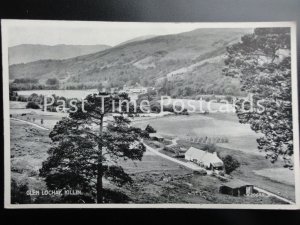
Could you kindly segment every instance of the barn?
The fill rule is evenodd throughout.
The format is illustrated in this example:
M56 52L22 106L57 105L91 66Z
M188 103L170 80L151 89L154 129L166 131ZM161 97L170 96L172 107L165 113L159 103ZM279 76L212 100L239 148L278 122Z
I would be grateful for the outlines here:
M223 170L224 168L224 164L222 160L217 156L216 152L212 153L205 151L192 147L191 147L186 151L185 155L185 159L193 162L208 169L217 170Z
M240 180L232 180L232 181L225 183L222 185L221 185L219 190L221 194L226 194L234 196L241 196L245 195L252 194L254 190L254 185L250 184Z

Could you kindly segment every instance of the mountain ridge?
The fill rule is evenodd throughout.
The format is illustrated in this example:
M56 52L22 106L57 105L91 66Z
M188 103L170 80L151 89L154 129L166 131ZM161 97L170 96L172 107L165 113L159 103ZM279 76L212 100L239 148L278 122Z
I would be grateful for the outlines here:
M78 56L101 51L109 48L112 46L104 45L74 45L60 44L54 45L32 44L19 44L21 45L12 46L8 48L8 53L9 65L32 62L45 59L64 59L76 57Z
M222 69L224 65L224 55L226 52L226 46L238 41L245 34L250 32L250 29L235 29L231 28L217 29L209 29L204 28L178 34L158 36L149 39L132 42L117 46L98 52L63 60L48 60L40 61L19 65L12 65L10 68L10 77L14 79L28 76L42 80L55 77L64 81L63 85L94 84L98 82L105 84L109 87L121 87L125 84L132 85L136 83L140 83L145 86L153 86L167 89L168 94L173 95L187 96L201 93L232 94L239 92L239 82L235 79L222 76Z

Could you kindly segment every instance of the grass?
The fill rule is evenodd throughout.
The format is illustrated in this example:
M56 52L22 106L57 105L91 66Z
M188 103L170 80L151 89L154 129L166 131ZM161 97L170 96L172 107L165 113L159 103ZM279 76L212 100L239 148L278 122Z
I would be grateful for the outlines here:
M40 110L34 109L26 109L26 102L24 102L10 101L10 114L11 114L13 118L15 118L31 122L49 129L52 129L57 122L57 121L61 120L62 117L67 115L65 115L60 113L48 113L50 112L45 113ZM43 123L40 121L43 120Z
M16 180L17 184L28 184L29 189L40 189L45 188L45 184L43 180L38 176L42 163L48 157L47 150L49 149L51 141L49 137L48 138L49 131L42 130L34 127L28 124L16 121L11 121L11 141L11 153L10 151L11 159L11 171L12 179Z
M185 203L192 204L190 203L199 204L249 204L284 204L283 202L275 198L265 197L234 197L229 195L219 194L219 188L222 182L215 177L190 174L191 173L183 174L177 174L178 170L168 171L170 170L164 170L163 174L159 171L149 171L142 173L134 173L132 176L135 181L134 185L125 189L125 191L134 203ZM179 171L182 171L181 167Z
M131 203L173 203L222 204L238 203L257 204L264 204L283 203L276 199L265 197L259 197L255 198L247 197L236 197L219 194L219 186L223 183L215 177L195 175L189 170L175 163L155 155L151 155L145 154L141 161L126 161L120 160L119 163L133 178L134 182L133 186L127 186L121 187L122 192L128 195ZM43 131L21 122L11 121L11 162L12 178L19 183L28 183L28 188L38 190L45 189L45 183L38 175L37 171L41 167L42 163L47 157L47 152L51 143L48 137L49 131Z
M251 130L249 125L245 124L241 124L237 121L233 121L230 119L226 119L227 117L231 118L234 116L225 114L223 120L221 115L218 115L218 118L214 118L207 116L201 115L195 114L197 115L183 116L173 116L157 118L150 121L133 121L133 125L142 128L149 124L160 133L171 136L186 137L208 137L212 138L216 137L223 137L228 139L228 143L225 143L226 147L239 150L253 154L260 154L257 150L257 144L256 139L260 136Z
M90 94L96 93L98 92L97 89L91 89L87 90L34 90L18 91L18 94L21 95L29 96L34 93L41 95L49 96L54 94L57 96L62 96L66 98L77 98L81 100L83 98Z
M294 171L286 168L271 168L267 169L255 170L254 173L263 177L267 178L276 182L289 184L290 185L295 185Z
M241 166L235 171L230 174L236 178L253 184L258 187L262 188L286 198L293 200L295 200L295 189L294 185L290 185L292 181L288 182L283 181L281 177L280 181L279 178L270 179L270 177L266 177L258 175L255 171L259 170L270 169L270 171L274 170L274 174L268 174L272 177L281 176L275 172L278 169L284 169L288 170L287 168L283 168L284 162L278 161L273 164L262 155L249 154L241 151L224 148L216 146L215 152L216 151L220 157L225 157L226 155L230 155L236 158L240 162ZM180 147L186 147L192 146L196 148L202 148L204 144L191 143L184 140L178 140L177 142Z
M12 101L10 101L10 109L25 109L27 104L27 102Z

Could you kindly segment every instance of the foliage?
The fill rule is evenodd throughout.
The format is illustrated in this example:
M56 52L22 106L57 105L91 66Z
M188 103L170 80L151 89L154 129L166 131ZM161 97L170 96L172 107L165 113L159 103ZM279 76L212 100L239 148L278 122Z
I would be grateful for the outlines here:
M229 174L238 168L240 165L239 161L232 156L230 155L226 155L222 160L224 164L226 174Z
M20 184L18 185L16 181L13 179L12 178L11 185L11 203L14 204L26 204L31 203L31 199L29 195L27 195L28 188L27 184Z
M161 111L161 104L159 102L155 101L151 101L150 104L150 108L151 112L160 113Z
M147 131L149 133L156 133L156 131L152 126L148 124L145 129L145 131Z
M12 82L17 84L20 83L30 83L37 84L39 80L38 79L28 78L20 78L16 79Z
M256 28L253 34L246 35L242 37L241 42L232 45L227 48L228 56L225 62L226 65L223 71L226 76L240 78L241 84L241 89L251 94L253 100L252 104L253 108L251 110L251 105L247 99L241 99L237 101L237 107L236 111L241 123L249 123L254 131L261 133L265 135L257 140L259 149L266 152L266 157L271 159L271 162L275 162L279 156L283 156L288 166L293 167L291 157L293 154L293 136L292 115L291 92L291 69L290 46L290 28Z
M26 106L26 108L37 109L41 108L40 107L38 104L32 101L29 101Z
M213 143L207 143L203 144L203 145L201 149L212 153L216 151L216 145Z
M49 78L48 80L47 78L46 84L49 85L58 85L59 84L59 80L56 78Z
M19 78L28 76L39 79L56 77L62 80L67 80L61 86L67 89L80 89L97 88L98 83L102 83L106 88L117 87L121 87L125 84L130 86L140 82L143 86L153 87L155 86L160 95L167 95L179 97L193 97L199 94L217 94L240 95L239 84L235 79L228 77L224 77L220 72L224 63L222 57L226 45L236 38L245 33L245 29L230 29L226 30L214 29L208 29L204 30L197 30L187 33L164 36L146 40L142 42L137 41L130 44L120 46L106 50L106 54L99 52L96 54L73 58L66 60L41 60L34 63L30 63L11 65L9 69L10 77L15 78ZM169 74L175 74L174 78L166 76ZM65 71L71 71L70 75Z
M50 135L53 145L49 150L49 158L43 164L40 174L45 178L47 185L50 189L71 189L80 190L84 193L88 194L92 193L93 198L99 203L109 201L105 197L105 190L103 187L103 179L120 186L133 182L131 178L118 163L119 160L141 160L142 156L145 151L145 147L140 141L143 134L141 129L130 126L130 121L123 116L125 105L121 103L116 105L116 109L120 109L120 116L113 116L112 121L103 124L105 116L112 112L113 104L117 104L121 101L125 100L129 100L127 94L117 94L99 93L99 95L95 94L86 97L83 110L81 102L77 104L78 109L75 113L70 113L69 118L64 118L56 124Z

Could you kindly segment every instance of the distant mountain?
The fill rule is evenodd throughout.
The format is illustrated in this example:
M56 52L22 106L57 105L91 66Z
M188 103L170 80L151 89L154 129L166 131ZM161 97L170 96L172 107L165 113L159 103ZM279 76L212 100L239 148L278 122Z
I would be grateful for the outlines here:
M25 63L46 59L65 59L79 56L97 52L110 48L110 46L104 45L62 45L64 44L51 46L47 45L22 44L17 46L9 47L8 51L9 57L8 55L10 65L14 64Z
M30 63L10 66L10 79L21 78L34 78L38 79L42 82L49 78L55 77L61 80L61 84L65 86L84 84L93 84L100 83L107 84L111 87L121 87L125 84L131 85L138 82L145 86L155 86L158 88L164 88L169 95L180 96L193 96L206 93L211 94L239 94L240 89L239 84L239 80L221 75L224 64L224 56L226 52L226 46L240 40L241 36L252 31L249 29L228 29L199 29L189 32L171 35L158 36L144 40L131 42L107 49L103 51L91 54L63 60L43 60Z
M143 41L157 36L155 35L145 35L147 36L142 36L131 39L121 43L116 46L119 46L124 45L129 43L139 41Z

